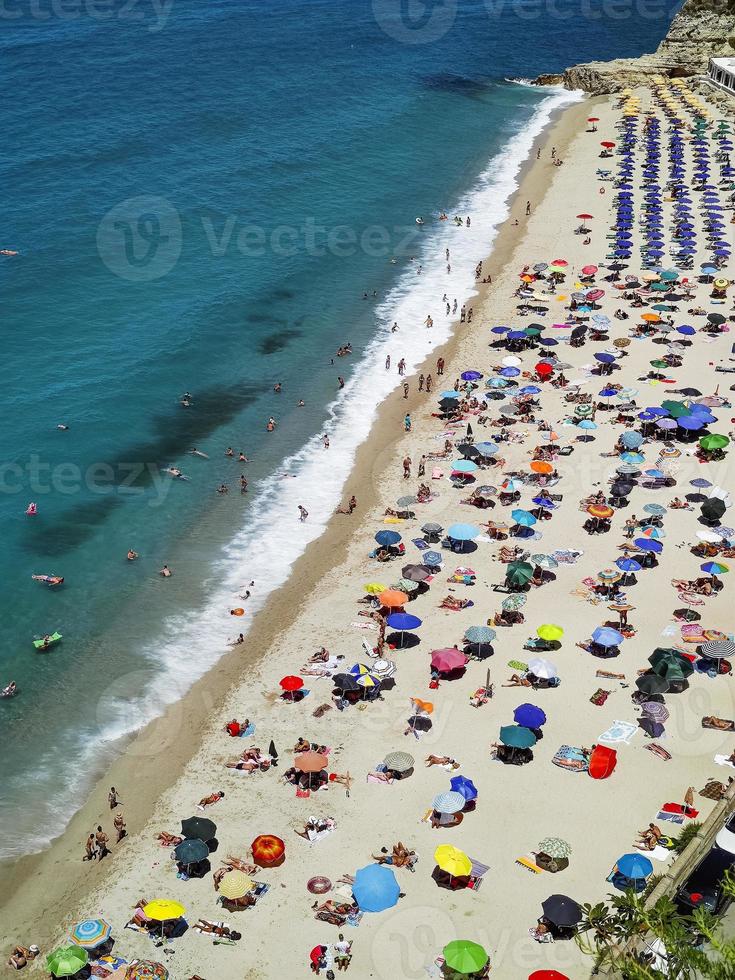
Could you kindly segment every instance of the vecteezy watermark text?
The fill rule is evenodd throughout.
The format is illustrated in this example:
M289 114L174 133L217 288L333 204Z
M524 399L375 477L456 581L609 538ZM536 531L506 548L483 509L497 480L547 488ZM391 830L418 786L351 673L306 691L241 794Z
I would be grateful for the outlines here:
M149 506L157 506L164 502L174 481L173 477L155 463L148 462L120 461L114 463L95 462L83 467L71 462L51 463L43 461L40 456L33 454L24 462L7 462L0 464L0 494L14 495L24 493L34 498L40 498L47 494L56 494L68 497L74 496L83 491L102 496L139 496L146 494L150 497Z
M205 214L187 215L185 221L167 198L145 195L123 201L107 212L97 228L97 246L100 257L109 270L121 278L135 282L146 282L160 279L173 269L181 255L185 240L188 247L217 259L236 253L247 258L258 258L269 255L285 258L300 255L319 257L327 255L343 258L358 254L377 258L414 255L420 242L420 225L396 226L369 225L358 229L346 224L327 226L308 216L296 223L267 227L249 222L235 214L215 217Z
M87 19L99 22L111 22L141 24L151 33L160 32L167 24L175 0L0 0L0 22L32 22L71 21Z

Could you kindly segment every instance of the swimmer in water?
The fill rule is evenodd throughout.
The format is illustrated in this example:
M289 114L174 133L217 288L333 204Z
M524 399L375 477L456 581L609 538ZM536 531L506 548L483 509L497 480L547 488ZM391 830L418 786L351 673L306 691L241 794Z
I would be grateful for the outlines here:
M228 447L225 451L225 456L230 458L234 457L234 451L232 447Z
M127 553L127 560L129 561L133 561L137 559L139 557L137 552L132 549L129 549Z
M230 491L227 485L223 483L217 489L217 493L222 494L226 494Z
M196 448L192 448L188 451L191 455L195 455L208 460L209 456L207 454L200 451Z
M266 426L267 432L273 432L276 427L276 422L274 418L270 417Z
M183 473L177 468L172 466L165 469L164 471L170 475L175 478L183 478Z
M245 455L241 450L238 457L238 461L243 462L249 462L248 458Z
M56 429L62 431L68 431L69 427L68 425L61 423L60 423L56 425Z
M164 565L160 570L159 574L164 577L171 577L172 573L168 566Z

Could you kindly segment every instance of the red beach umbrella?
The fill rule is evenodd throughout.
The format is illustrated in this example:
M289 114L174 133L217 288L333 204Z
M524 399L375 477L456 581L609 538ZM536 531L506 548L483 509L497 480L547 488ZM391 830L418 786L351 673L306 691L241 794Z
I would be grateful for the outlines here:
M289 675L281 679L280 684L281 688L285 691L293 692L302 688L304 683L303 679L301 677L293 675Z
M553 369L552 365L546 362L540 362L535 366L535 370L538 375L542 377L548 376L552 373Z
M587 265L582 267L582 274L586 276L592 276L598 272L598 266L594 265Z
M587 121L590 122L596 122L600 121L599 118L600 117L588 117Z
M431 663L433 667L442 672L448 672L463 666L467 663L467 658L461 651L455 648L446 648L432 651Z
M615 147L615 142L611 141L601 141L600 145L604 147L609 149Z
M261 866L272 866L282 861L285 856L285 842L275 835L265 834L259 836L252 842L251 847L254 861Z
M590 214L586 213L581 213L576 216L576 218L582 220L588 220L593 219L594 216Z
M551 264L555 266L562 267L567 267L568 265L567 260L561 259L554 259Z
M528 980L568 980L568 977L553 969L542 969L535 972L529 976Z

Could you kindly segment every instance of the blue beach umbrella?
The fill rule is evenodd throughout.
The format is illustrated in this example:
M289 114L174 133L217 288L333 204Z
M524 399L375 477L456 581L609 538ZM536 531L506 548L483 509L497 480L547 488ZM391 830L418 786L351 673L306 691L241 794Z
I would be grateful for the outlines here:
M467 381L473 381L481 379L483 376L482 372L474 370L470 370L464 372L460 375L461 379Z
M677 420L678 426L686 430L692 431L696 431L702 428L707 424L701 417L694 415L682 416Z
M466 801L475 800L478 796L478 791L473 782L470 778L463 776L454 776L450 781L451 791L461 794Z
M464 459L465 460L456 460L452 462L451 467L452 471L462 473L469 474L473 473L478 469L478 465L472 461Z
M418 629L422 624L422 620L414 615L406 613L394 613L389 615L386 621L387 625L390 629L403 632Z
M479 528L473 525L464 523L457 523L450 526L446 532L448 537L454 540L461 541L469 541L479 536L481 532Z
M397 544L402 540L402 536L396 531L386 529L376 533L374 537L375 541L380 545L384 547L388 547Z
M641 564L633 559L625 557L627 558L620 558L615 561L615 565L622 571L626 573L632 573L641 571L642 567Z
M511 516L515 523L524 527L530 527L537 523L537 518L530 512L524 509L515 509L511 512Z
M519 725L531 729L540 729L546 722L547 718L545 712L537 706L529 703L524 703L517 707L514 712L514 721Z
M609 364L615 362L616 358L612 355L604 352L599 352L594 354L594 358L600 363Z
M491 456L495 454L499 451L499 446L493 442L483 441L484 442L475 443L475 447L482 456Z
M648 858L641 854L633 853L628 853L620 857L616 863L618 871L625 877L631 879L646 879L653 871L653 867L652 863Z
M620 645L624 641L624 636L618 631L610 627L603 626L595 629L592 634L592 640L600 646L607 648Z
M640 433L633 431L627 431L622 434L621 439L622 443L629 449L634 450L643 443L644 438Z
M422 556L424 564L434 567L443 563L443 555L435 550L430 550L424 552Z
M663 552L663 545L658 541L645 538L636 538L633 543L635 548L639 551L644 552L656 553L657 554Z
M500 369L499 373L501 377L510 378L518 376L521 372L517 367L508 366Z
M372 864L357 870L352 888L353 896L361 910L372 912L380 912L396 905L400 894L400 888L392 870L382 865Z
M538 506L544 509L554 509L556 505L555 505L554 501L547 497L543 496L538 496L533 498L532 497L532 502Z
M533 732L524 726L512 725L507 725L500 728L499 738L502 743L507 746L515 748L529 748L537 742L537 738Z
M644 462L645 458L643 454L635 452L626 451L626 452L621 453L619 457L621 461L627 464L640 464Z

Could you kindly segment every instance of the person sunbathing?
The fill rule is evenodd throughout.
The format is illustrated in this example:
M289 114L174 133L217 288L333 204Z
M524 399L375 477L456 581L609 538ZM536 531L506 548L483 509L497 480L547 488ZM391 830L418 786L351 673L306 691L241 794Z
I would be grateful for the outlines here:
M330 898L320 904L315 901L311 908L316 912L325 912L332 913L343 916L347 915L356 908L355 903L341 902L336 902Z
M242 934L221 923L213 922L200 918L193 927L194 930L204 934L209 934L228 938L238 942Z
M156 839L159 840L162 846L170 847L174 847L181 843L184 838L182 836L171 834L162 830L156 835Z
M444 766L449 764L453 770L458 769L460 764L454 759L448 756L438 756L431 754L425 759L425 766L430 767L436 765Z
M386 848L381 848L381 855L371 855L374 861L380 864L386 864L396 867L406 867L413 872L418 859L414 850L410 850L400 841L393 845L392 852L389 856Z
M471 600L465 599L458 599L451 596L447 596L442 599L439 609L441 608L458 611L470 606Z
M327 662L330 658L330 654L328 650L323 646L322 646L319 651L309 658L309 663L322 663Z
M39 947L32 943L28 948L20 945L15 946L6 964L17 971L23 968L38 956L40 952Z
M531 687L532 685L531 681L526 677L522 677L518 674L514 672L506 683L502 684L503 687Z
M302 737L299 737L293 748L294 753L300 753L308 751L311 749L311 743Z
M336 772L329 773L329 781L342 785L346 788L346 796L350 795L351 784L353 780L348 770L344 775Z
M672 509L685 509L690 510L691 506L687 502L683 501L676 495L669 503L669 507Z
M652 851L656 848L662 835L661 829L651 822L646 829L638 832L638 838L635 843L635 847L638 849Z
M691 592L698 594L709 596L714 592L711 580L708 578L698 578L694 580L672 579L671 583L679 592Z
M246 909L252 907L256 904L256 898L250 891L246 894L236 899L223 899L222 903L224 907L231 911Z
M225 795L223 791L216 791L201 799L197 805L198 808L203 809L220 801Z
M706 716L702 718L702 726L708 728L727 731L731 731L735 728L735 724L732 720L720 718L716 716Z

